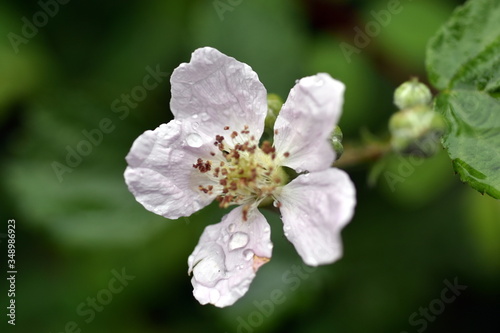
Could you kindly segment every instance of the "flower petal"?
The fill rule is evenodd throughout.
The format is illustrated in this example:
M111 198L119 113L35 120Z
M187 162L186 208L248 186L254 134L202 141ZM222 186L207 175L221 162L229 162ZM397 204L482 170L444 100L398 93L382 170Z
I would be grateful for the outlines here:
M323 171L301 175L283 187L282 192L277 198L281 205L280 209L284 226L285 235L293 244L305 263L312 266L332 263L342 256L342 246L340 231L352 218L356 201L355 194L355 188L352 182L344 171L335 168L331 168Z
M167 124L163 124L153 131L147 131L136 139L126 159L128 163L125 173L125 180L129 189L134 195L137 201L141 203L145 208L155 213L171 219L175 219L184 216L188 216L209 204L215 197L217 193L206 194L199 190L198 186L219 185L214 183L204 174L192 166L199 158L208 159L214 147L211 141L207 142L200 136L196 137L200 144L189 145L190 139L194 132L193 124L187 121L183 122L176 120L172 120Z
M328 139L340 116L343 103L344 84L332 78L327 74L321 73L314 76L306 77L300 80L291 91L276 120L275 127L274 145L280 158L286 153L288 157L284 159L283 164L300 172L305 171L319 171L330 167L334 160L335 154Z
M225 139L231 141L230 134L234 131L241 132L246 124L251 132L258 140L263 131L267 108L266 90L259 80L257 75L249 66L223 54L214 48L207 47L194 50L189 63L184 63L175 69L171 77L171 90L172 96L170 104L172 112L177 119L186 119L190 118L200 122L199 131L213 138L217 135L224 135L224 128L228 125L229 131Z
M243 211L241 206L236 208L224 217L220 223L206 227L198 244L188 259L189 274L193 273L192 284L194 288L193 295L202 304L211 303L218 307L223 307L231 305L246 293L259 267L268 261L272 253L272 244L270 238L270 228L264 216L256 209L249 212L247 221L243 221Z

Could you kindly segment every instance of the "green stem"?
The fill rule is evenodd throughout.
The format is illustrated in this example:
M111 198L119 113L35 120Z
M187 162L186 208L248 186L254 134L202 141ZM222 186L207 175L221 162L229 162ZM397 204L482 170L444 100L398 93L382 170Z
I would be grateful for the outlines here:
M334 162L333 166L341 168L346 168L356 166L358 165L376 161L379 159L391 150L390 143L388 142L372 142L364 144L359 144L346 143L344 146L344 152L340 158L340 159Z

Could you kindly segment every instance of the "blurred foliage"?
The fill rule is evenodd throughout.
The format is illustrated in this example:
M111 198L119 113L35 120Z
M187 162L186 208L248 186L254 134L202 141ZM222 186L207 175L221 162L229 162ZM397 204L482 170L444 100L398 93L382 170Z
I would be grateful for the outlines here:
M499 202L479 195L454 177L451 162L444 153L412 166L411 172L399 174L407 161L390 155L375 187L366 186L370 165L347 169L357 186L358 198L356 217L343 233L345 258L335 264L314 269L304 267L291 244L284 238L279 215L265 211L273 230L274 258L260 270L247 295L231 307L222 309L201 305L193 298L186 262L205 226L219 221L225 212L212 205L188 218L170 221L152 214L135 201L123 182L124 159L134 139L143 132L170 120L168 76L140 102L119 113L112 106L116 99L124 107L123 95L142 85L148 66L169 74L198 47L210 45L252 66L268 90L285 98L297 78L325 71L346 83L345 107L341 123L345 142L358 140L361 127L383 136L387 135L387 121L396 108L392 104L393 90L412 75L425 79L424 64L425 44L460 1L402 1L403 9L348 63L339 45L342 41L354 46L355 27L363 28L372 19L371 12L387 9L387 1L282 0L222 1L231 7L220 16L211 0L145 2L129 0L116 3L92 0L59 5L58 12L15 52L8 37L0 45L0 60L1 192L2 234L6 233L5 223L9 217L17 220L17 326L7 326L4 314L1 332L62 332L74 321L83 332L359 332L414 332L408 317L440 296L444 279L455 279L469 287L433 322L429 322L427 332L498 332L500 258ZM9 1L0 4L0 33L22 35L23 16L30 20L41 10L40 3ZM108 119L112 129L59 179L54 169L54 161L66 165L69 151L83 147L84 133L100 128L103 119ZM97 298L123 267L133 279L88 321L77 309L89 309L88 298ZM275 289L283 292L284 302L260 311ZM392 188L383 172L391 172L404 178ZM5 239L0 237L2 253L6 253ZM3 295L6 289L5 278L0 286ZM2 297L3 310L8 298Z

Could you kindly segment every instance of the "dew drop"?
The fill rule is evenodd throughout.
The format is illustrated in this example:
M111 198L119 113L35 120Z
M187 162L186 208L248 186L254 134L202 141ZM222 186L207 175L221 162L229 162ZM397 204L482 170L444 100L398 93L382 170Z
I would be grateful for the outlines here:
M289 235L286 231L284 234L285 237L288 237Z
M266 233L270 232L270 227L265 227L264 230L265 234Z
M288 225L285 225L284 228L285 231L290 231L291 229L292 228Z
M245 260L249 260L254 257L254 252L252 250L248 249L244 251L243 250L243 255L245 259Z
M232 233L233 231L234 233L235 228L235 224L230 224L227 229L228 229L228 231Z
M228 246L230 251L236 249L241 248L248 244L249 238L249 236L245 233L240 232L236 232L230 237Z
M195 113L192 117L193 119L197 119L198 117L197 113L196 115Z
M200 124L198 122L194 122L192 125L192 127L194 130L198 129Z
M195 133L191 133L193 134L189 134L186 139L187 144L191 147L196 148L200 147L203 143L203 141L201 137L197 134Z
M211 118L210 117L207 113L202 113L201 116L201 120L203 121L207 121Z
M273 205L274 207L278 207L279 202L276 200L274 202L273 200Z

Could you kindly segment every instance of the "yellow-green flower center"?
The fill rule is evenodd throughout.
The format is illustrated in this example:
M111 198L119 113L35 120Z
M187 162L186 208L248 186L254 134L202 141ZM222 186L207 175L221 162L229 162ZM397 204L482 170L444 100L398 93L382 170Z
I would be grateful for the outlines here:
M243 219L247 220L247 213L252 206L256 207L260 204L267 204L271 202L281 186L287 183L288 177L279 163L282 158L277 156L275 149L268 141L264 141L260 147L255 137L249 135L248 126L239 132L233 130L230 134L233 144L229 145L222 135L216 135L214 145L219 149L218 153L212 152L213 159L205 161L199 158L193 167L208 175L209 179L219 185L198 186L201 192L211 194L215 191L220 193L216 199L223 208L233 204L244 205ZM283 157L288 157L289 153L285 153ZM223 128L228 131L230 127Z

